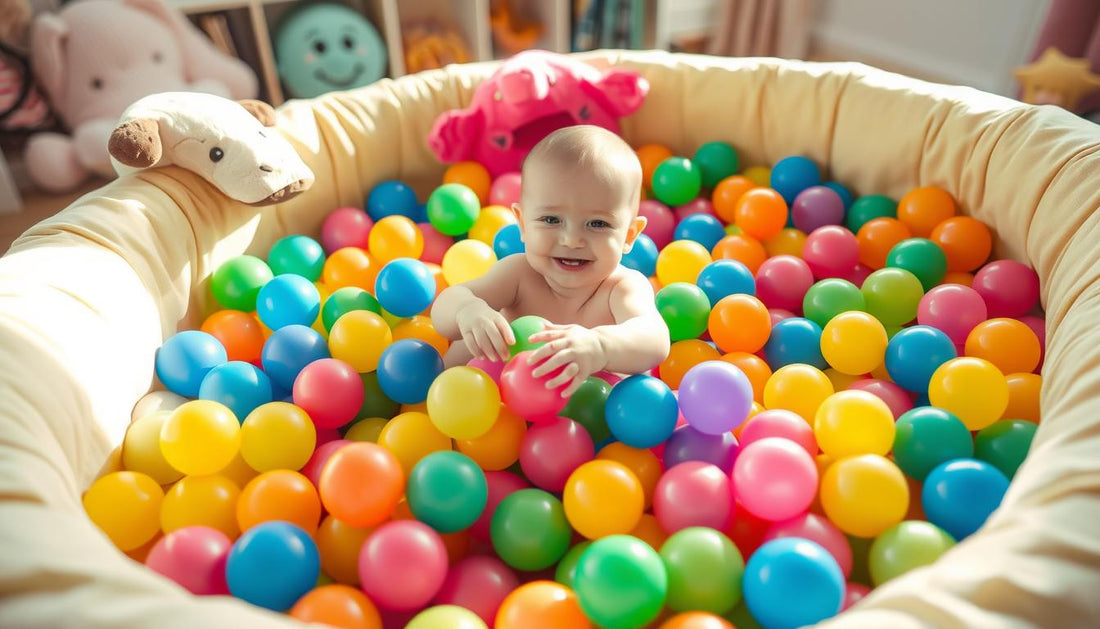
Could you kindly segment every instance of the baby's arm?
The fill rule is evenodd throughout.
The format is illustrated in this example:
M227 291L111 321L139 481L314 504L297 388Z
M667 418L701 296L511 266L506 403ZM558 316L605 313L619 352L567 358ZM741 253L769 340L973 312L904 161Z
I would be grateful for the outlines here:
M517 255L506 258L496 263L481 277L447 288L437 297L431 311L431 319L436 331L451 340L461 339L474 357L507 360L510 354L508 346L515 343L514 333L500 310L514 304L525 261L522 256Z

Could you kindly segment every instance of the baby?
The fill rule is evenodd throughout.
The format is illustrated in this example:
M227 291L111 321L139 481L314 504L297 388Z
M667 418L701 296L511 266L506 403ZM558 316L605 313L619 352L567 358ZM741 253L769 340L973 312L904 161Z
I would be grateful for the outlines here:
M523 164L521 202L513 205L526 249L524 255L512 255L498 262L482 277L445 289L438 297L430 314L437 332L455 341L445 356L446 367L465 364L472 356L506 361L515 338L508 321L526 315L539 315L553 323L528 338L533 343L546 342L529 357L536 377L564 368L546 384L549 389L566 385L562 397L571 396L590 375L602 370L626 373L642 373L661 363L670 351L669 330L655 307L653 289L646 276L618 264L647 224L638 214L642 173L636 154L618 135L596 126L570 126L550 134L532 149Z

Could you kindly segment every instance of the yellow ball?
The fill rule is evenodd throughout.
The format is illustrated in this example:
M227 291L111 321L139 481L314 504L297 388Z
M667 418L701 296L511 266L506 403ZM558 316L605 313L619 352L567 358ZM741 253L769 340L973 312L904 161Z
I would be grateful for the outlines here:
M878 319L866 312L848 311L833 317L825 326L822 333L820 344L822 355L831 366L840 372L851 375L860 375L869 373L883 364L888 340L886 329Z
M427 415L419 412L406 412L396 416L389 421L379 434L377 443L390 451L400 462L407 477L411 472L412 468L425 456L433 452L451 450L451 439L437 429Z
M333 324L329 338L329 346L331 357L349 363L357 372L364 373L375 371L382 353L392 342L392 331L383 317L369 310L352 310L343 315Z
M847 374L840 372L833 368L829 368L823 371L829 378L833 385L834 391L842 391L847 389L855 382L861 379L861 376Z
M410 218L400 215L390 215L381 219L373 225L368 236L368 252L384 266L387 262L399 258L409 258L418 259L424 251L424 239L421 230Z
M741 174L758 186L770 187L770 168L763 166L753 166L745 169Z
M210 400L194 400L181 405L164 421L160 434L160 445L165 458L172 467L188 475L213 474L226 467L240 450L240 423L232 411L224 405Z
M166 494L160 515L160 523L162 530L166 533L185 527L198 525L211 527L222 532L231 539L235 539L240 533L236 515L236 506L240 492L240 487L224 475L217 474L202 476L188 476L176 483Z
M780 255L790 255L796 257L801 258L804 244L807 238L807 234L793 227L783 229L777 234L763 241L764 247L769 257Z
M518 222L513 212L508 208L498 205L491 205L482 208L474 224L467 233L469 238L478 240L492 246L497 232L504 227Z
M800 363L783 366L774 372L767 382L764 389L764 406L768 409L785 409L796 413L811 425L819 407L824 400L834 393L832 382L822 371L812 366Z
M309 415L301 407L285 402L277 401L264 404L254 409L243 422L241 429L241 455L249 466L259 472L279 469L300 470L310 458L316 445L316 429Z
M482 241L473 239L467 239L456 243L446 250L442 260L442 273L448 285L453 286L479 277L485 274L497 260L496 255L491 247Z
M148 475L139 472L123 471L108 474L96 480L83 496L83 505L90 519L109 537L116 547L123 551L133 550L150 541L160 530L160 513L164 492L158 483Z
M690 240L678 240L670 243L663 248L658 255L656 266L656 275L661 284L666 286L674 282L686 282L694 285L702 269L713 261L711 255L704 246L697 242Z
M216 474L223 476L230 480L238 487L243 487L260 473L248 465L239 452L228 465Z
M596 539L610 535L630 533L640 521L644 508L644 493L642 484L635 474L625 465L616 461L605 459L598 459L582 464L568 477L563 493L563 504L566 517L577 532L590 539Z
M123 466L128 470L147 474L160 485L172 484L184 475L172 467L164 457L160 445L160 432L163 424L171 414L171 410L159 410L141 417L129 425L124 439L121 453Z
M355 421L343 436L346 440L377 443L379 436L389 419L377 417L371 417Z
M881 398L869 392L858 390L837 392L825 399L818 408L813 425L815 437L822 452L834 458L863 454L886 455L892 448L895 435L895 424L891 410Z
M494 423L487 432L473 439L467 440L455 440L458 451L474 460L482 470L495 471L503 470L515 463L519 458L520 450L527 428L526 422L518 416L510 412L502 405L499 410L499 414Z
M930 380L928 393L931 404L955 414L972 431L978 431L996 422L1008 407L1009 399L1009 388L1005 377L995 365L983 359L974 357L960 357L945 362L934 372Z
M414 616L406 626L406 629L487 629L486 623L475 613L463 607L455 605L437 605L428 608Z
M471 367L457 366L445 370L430 385L426 402L431 421L440 432L456 439L472 440L488 432L497 420L501 402L499 389L494 381L483 371Z
M909 504L909 488L904 476L894 463L879 455L866 454L840 459L829 465L822 479L820 491L821 503L826 516L842 531L854 536L866 538L874 537L905 519Z

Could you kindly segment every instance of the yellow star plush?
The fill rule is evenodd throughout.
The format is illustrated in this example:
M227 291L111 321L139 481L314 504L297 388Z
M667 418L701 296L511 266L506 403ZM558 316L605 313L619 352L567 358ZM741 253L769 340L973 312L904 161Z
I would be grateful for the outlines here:
M1056 48L1052 47L1045 50L1041 57L1031 64L1015 68L1014 75L1020 83L1023 91L1022 101L1034 104L1054 104L1073 111L1083 97L1100 88L1100 77L1090 71L1088 59L1068 57Z

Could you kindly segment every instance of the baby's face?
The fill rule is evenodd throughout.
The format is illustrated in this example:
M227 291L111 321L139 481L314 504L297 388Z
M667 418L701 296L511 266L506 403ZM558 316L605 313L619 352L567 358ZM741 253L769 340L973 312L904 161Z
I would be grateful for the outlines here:
M560 166L547 164L533 171L524 182L523 202L516 206L529 264L553 284L565 288L579 288L597 284L607 278L617 267L624 252L628 251L645 224L645 219L636 217L637 192L631 189L630 181L608 183L578 167Z

